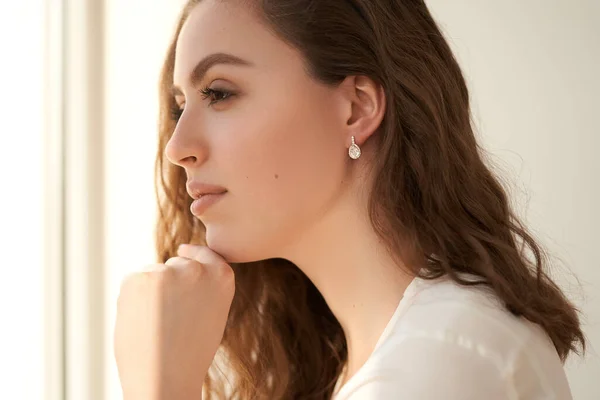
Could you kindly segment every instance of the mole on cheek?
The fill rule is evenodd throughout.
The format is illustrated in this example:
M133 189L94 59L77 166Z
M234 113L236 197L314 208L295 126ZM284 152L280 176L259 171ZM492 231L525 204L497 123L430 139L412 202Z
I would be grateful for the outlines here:
M278 174L276 174L274 175L275 179L278 179L279 175L278 177Z

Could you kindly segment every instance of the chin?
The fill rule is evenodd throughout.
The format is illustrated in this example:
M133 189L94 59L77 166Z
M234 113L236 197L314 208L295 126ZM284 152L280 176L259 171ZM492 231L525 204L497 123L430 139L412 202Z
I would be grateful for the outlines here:
M206 226L206 245L212 250L219 254L229 263L247 263L261 260L267 258L260 255L256 250L260 247L255 241L244 240L244 237L248 237L252 235L242 237L238 236L234 236L213 225Z

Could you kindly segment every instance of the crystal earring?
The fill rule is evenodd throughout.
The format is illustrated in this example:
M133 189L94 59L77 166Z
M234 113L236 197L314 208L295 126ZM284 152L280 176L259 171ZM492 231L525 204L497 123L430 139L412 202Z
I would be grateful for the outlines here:
M359 147L355 142L355 139L353 135L352 137L352 144L349 149L349 156L353 159L358 159L361 155L361 151Z

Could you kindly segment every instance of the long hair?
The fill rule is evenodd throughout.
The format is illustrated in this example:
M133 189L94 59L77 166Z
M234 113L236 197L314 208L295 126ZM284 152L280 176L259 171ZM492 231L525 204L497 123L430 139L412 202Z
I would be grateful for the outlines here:
M477 144L471 121L469 94L460 68L447 42L423 0L255 0L247 3L266 26L303 54L308 74L324 84L336 85L349 75L365 75L382 85L386 94L386 113L377 133L379 145L374 163L375 177L369 203L369 216L374 230L398 261L414 255L407 264L421 278L432 279L446 275L462 285L484 285L490 287L510 312L540 325L549 336L563 362L571 351L585 350L585 338L581 329L577 310L548 276L548 255L518 219L499 180L484 163L484 150ZM227 361L228 374L221 373L215 360L205 380L206 399L329 399L347 358L347 343L342 329L318 290L298 267L285 259L269 259L245 264L233 264L236 280L236 291L220 349ZM156 163L156 185L159 208L156 241L159 263L176 255L177 245L187 242L205 244L205 227L189 210L191 200L185 191L186 171L165 160L164 149L176 127L170 112L178 108L170 91L173 78L176 39L189 13L200 0L191 0L184 9L164 63L160 84L159 144ZM466 281L461 278L463 272L479 276L478 282ZM225 394L225 380L234 380L233 392Z

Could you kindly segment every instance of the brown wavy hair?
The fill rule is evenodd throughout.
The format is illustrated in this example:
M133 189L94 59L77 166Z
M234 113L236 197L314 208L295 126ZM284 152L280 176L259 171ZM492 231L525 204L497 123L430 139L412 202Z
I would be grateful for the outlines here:
M419 254L404 264L414 267L414 273L428 280L446 275L460 284L473 285L459 276L462 271L482 278L476 283L491 287L509 311L540 325L550 337L563 362L571 351L585 350L585 338L580 326L578 311L548 276L548 255L518 219L499 180L484 163L484 151L477 143L471 123L469 93L460 68L440 30L423 0L255 0L244 2L272 31L303 54L307 69L313 78L327 84L336 85L349 75L365 75L382 85L386 94L386 114L377 132L379 146L373 167L376 173L369 204L369 216L374 230L398 259L406 261L409 254ZM347 344L341 327L314 284L292 263L283 259L270 259L257 262L231 265L235 271L236 291L220 350L227 360L229 371L224 375L215 360L205 381L206 399L329 399L347 358ZM179 243L205 244L203 224L189 212L191 200L185 190L186 175L183 168L169 164L163 151L176 126L170 112L178 107L170 91L173 78L176 39L186 18L199 0L192 0L185 6L164 63L160 84L159 144L156 163L156 184L159 207L156 240L159 263L175 255ZM225 381L232 378L232 393L225 394Z

